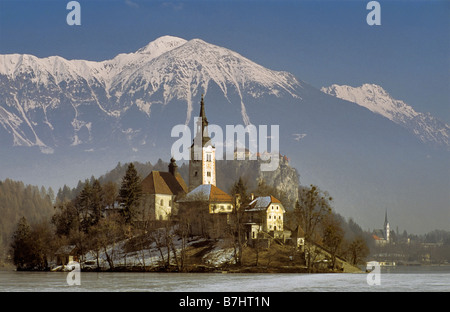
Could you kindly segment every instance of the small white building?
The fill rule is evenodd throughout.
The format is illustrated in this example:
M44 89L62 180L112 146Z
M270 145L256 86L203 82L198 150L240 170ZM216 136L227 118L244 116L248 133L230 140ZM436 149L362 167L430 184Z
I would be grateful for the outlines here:
M252 224L251 229L251 237L254 238L259 234L255 232L284 232L284 216L285 210L283 206L279 200L272 196L264 196L253 199L245 209L245 213L247 217L248 224Z

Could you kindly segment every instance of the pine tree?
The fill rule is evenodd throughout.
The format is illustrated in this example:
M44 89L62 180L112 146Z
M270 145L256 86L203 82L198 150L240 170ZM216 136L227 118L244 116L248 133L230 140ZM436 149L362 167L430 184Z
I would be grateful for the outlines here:
M240 206L244 206L244 208L247 204L248 206L249 200L247 192L247 186L244 182L241 177L240 177L238 181L233 185L231 192L232 195L236 197L236 195L239 195L240 199Z
M11 244L11 248L13 255L13 261L16 266L18 270L27 269L31 261L32 250L31 241L31 229L26 218L22 217L17 224L17 228L13 235L13 238Z
M128 223L132 221L133 218L136 214L136 210L140 202L142 194L142 190L140 182L140 178L134 165L131 162L128 166L126 173L122 180L121 187L119 191L119 204L123 210L123 214L126 222Z
M105 207L104 192L100 183L96 178L93 182L92 187L91 210L92 220L92 224L97 224L100 220Z

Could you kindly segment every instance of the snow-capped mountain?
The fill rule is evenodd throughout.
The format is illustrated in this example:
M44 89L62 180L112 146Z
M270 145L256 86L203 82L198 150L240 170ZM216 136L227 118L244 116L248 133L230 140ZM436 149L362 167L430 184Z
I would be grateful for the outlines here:
M299 172L301 184L316 184L334 196L337 210L347 216L353 216L358 223L384 215L385 209L396 206L403 213L425 219L431 197L439 220L448 220L448 151L448 127L430 115L418 113L404 103L393 99L379 87L369 86L356 90L340 87L319 90L286 72L270 70L233 51L196 39L188 40L165 35L133 53L120 54L112 59L99 62L66 59L56 56L40 58L30 55L0 55L0 180L8 177L37 185L52 185L55 190L66 183L73 184L92 175L99 177L120 162L170 160L171 146L178 138L170 135L174 125L187 124L193 129L193 117L199 114L201 94L204 94L206 113L209 123L221 126L225 130L225 125L279 125L279 150ZM434 140L443 143L437 148L428 144ZM364 209L364 220L358 219Z
M433 143L450 149L450 126L434 117L429 113L423 113L417 112L410 106L403 101L392 98L387 91L380 86L373 84L364 84L359 87L353 87L346 85L340 85L334 84L328 87L322 87L321 91L325 93L357 104L368 109L373 112L383 116L396 123L404 127L413 133L424 143Z
M56 56L40 58L30 55L0 55L0 78L1 84L0 123L11 135L13 144L17 146L39 146L43 152L51 153L57 146L70 144L75 145L93 142L96 125L94 115L103 120L108 120L104 128L109 129L101 133L117 132L129 135L137 131L134 127L118 128L117 124L127 111L134 107L150 118L154 106L164 106L174 99L185 102L185 124L190 121L193 108L193 99L201 93L207 93L210 85L214 83L229 101L230 92L240 96L240 113L245 124L250 123L243 100L244 94L257 98L267 94L278 96L285 93L297 98L296 88L301 85L295 77L287 73L269 70L230 50L207 43L199 39L187 40L169 36L164 36L150 43L134 53L120 54L111 60L96 62L80 60L69 60ZM115 128L110 129L110 124L116 124ZM64 116L60 115L62 109Z

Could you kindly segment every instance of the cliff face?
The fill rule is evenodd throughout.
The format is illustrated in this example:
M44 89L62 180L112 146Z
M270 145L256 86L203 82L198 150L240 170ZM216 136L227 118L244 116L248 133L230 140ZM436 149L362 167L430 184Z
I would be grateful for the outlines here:
M290 166L287 157L280 157L280 162L278 168L273 171L261 171L261 160L245 160L223 161L217 161L216 166L217 186L225 191L230 192L233 185L241 177L246 184L248 193L257 191L259 183L263 182L268 188L275 188L279 194L263 194L266 195L271 195L284 197L279 199L283 201L287 209L293 208L298 197L298 188L300 184L299 179L299 174L296 169Z
M288 161L284 156L280 160L280 164L277 170L273 171L260 171L259 173L260 179L264 179L265 182L269 185L284 193L287 199L288 199L289 205L286 209L292 209L295 207L295 203L298 198L298 189L300 185L299 177L300 176L296 169L290 166Z

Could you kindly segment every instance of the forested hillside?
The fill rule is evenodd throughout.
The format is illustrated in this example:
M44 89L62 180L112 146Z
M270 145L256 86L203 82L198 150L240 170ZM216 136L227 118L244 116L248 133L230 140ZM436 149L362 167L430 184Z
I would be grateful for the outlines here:
M54 198L54 194L51 188L47 190L43 187L34 186L30 185L26 185L22 182L7 179L0 182L0 261L5 258L9 248L9 244L11 240L11 234L13 233L18 222L21 217L25 217L31 225L33 224L49 220L54 212L52 201Z

